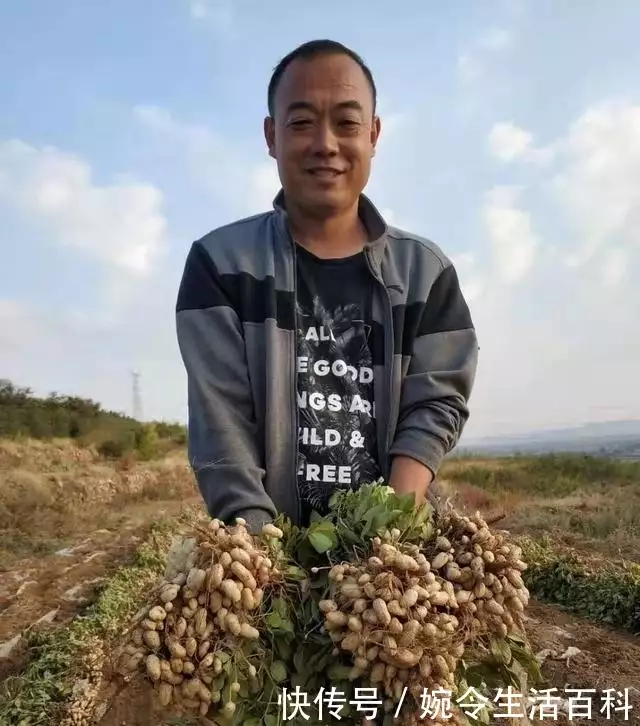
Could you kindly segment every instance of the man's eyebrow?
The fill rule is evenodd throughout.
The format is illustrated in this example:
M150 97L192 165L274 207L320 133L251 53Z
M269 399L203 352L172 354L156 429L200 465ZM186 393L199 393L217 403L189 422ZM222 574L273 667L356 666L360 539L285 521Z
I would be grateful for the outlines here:
M289 104L287 108L287 113L299 110L305 110L316 111L317 109L313 103L306 101L296 101ZM356 100L347 100L335 104L335 108L341 110L345 109L348 110L364 111L363 106Z

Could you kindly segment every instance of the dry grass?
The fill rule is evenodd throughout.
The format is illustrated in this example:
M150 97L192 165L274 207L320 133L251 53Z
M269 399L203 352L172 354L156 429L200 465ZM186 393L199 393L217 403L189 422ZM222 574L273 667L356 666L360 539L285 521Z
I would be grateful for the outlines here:
M615 460L582 455L562 454L551 454L537 457L512 457L501 459L477 460L452 460L447 462L442 470L442 476L454 482L465 482L487 491L498 494L505 491L519 491L528 496L535 497L545 496L556 497L563 496L586 489L606 491L612 483L622 486L631 486L640 484L640 463Z
M504 526L517 534L548 535L563 545L589 551L596 551L609 556L619 556L640 562L640 464L582 456L557 456L516 457L505 459L450 461L443 467L442 474L451 493L463 508L505 515Z
M47 442L27 440L20 442L0 440L0 566L14 557L51 552L73 534L103 526L105 513L120 510L130 504L190 497L196 494L193 477L184 454L179 451L157 461L137 464L129 460L111 462L101 459L94 449L81 448L68 441Z

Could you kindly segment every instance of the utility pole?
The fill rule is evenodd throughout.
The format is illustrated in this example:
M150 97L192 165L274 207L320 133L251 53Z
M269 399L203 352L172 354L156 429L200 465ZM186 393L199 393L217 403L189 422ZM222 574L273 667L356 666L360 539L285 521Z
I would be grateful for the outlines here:
M132 398L133 418L141 422L143 413L142 410L142 403L140 389L140 380L141 374L136 371L131 371L132 381Z

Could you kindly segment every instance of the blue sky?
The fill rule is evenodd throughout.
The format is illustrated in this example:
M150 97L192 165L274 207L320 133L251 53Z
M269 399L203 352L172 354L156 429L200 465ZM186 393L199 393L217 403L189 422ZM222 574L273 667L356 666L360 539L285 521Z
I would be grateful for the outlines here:
M640 63L640 5L632 0L569 2L518 0L449 3L329 1L321 5L250 0L114 0L108 3L23 1L0 7L0 375L43 394L53 390L90 396L117 410L131 411L130 369L139 369L145 416L185 420L185 379L175 340L173 306L184 257L192 240L231 219L267 209L278 186L275 164L267 155L262 136L267 84L273 65L299 42L328 36L354 47L371 66L379 89L383 130L368 193L391 222L434 240L455 261L477 325L481 351L468 437L640 416L640 288L634 283L640 270Z

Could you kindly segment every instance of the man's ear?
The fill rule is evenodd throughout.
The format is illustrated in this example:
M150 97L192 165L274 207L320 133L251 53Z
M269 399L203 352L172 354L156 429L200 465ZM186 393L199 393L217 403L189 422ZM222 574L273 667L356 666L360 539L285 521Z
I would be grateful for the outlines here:
M264 134L269 153L271 157L275 158L275 125L274 120L271 116L267 116L264 120Z
M381 132L381 121L378 116L374 116L372 125L371 130L371 137L372 156L374 156L376 152L378 140Z

